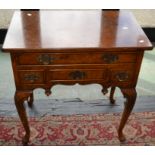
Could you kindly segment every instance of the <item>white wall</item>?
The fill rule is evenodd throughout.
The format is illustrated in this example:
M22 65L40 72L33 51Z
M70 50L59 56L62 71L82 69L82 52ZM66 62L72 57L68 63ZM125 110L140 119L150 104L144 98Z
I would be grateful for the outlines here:
M150 10L152 9L144 9L142 10L129 10L132 11L132 12L135 16L137 20L142 27L155 27L155 9Z
M132 11L136 18L140 24L141 26L148 27L155 27L155 9L151 10L144 9L142 10L129 10ZM0 12L0 28L8 28L8 26L9 24L14 11L16 10L7 10L1 9Z
M1 9L0 12L0 29L4 28L8 28L10 21L14 11L16 10L11 10Z

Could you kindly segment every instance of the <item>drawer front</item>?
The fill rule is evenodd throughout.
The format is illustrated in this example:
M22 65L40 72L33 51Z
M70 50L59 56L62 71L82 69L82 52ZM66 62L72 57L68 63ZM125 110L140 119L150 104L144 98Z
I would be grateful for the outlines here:
M48 79L48 81L55 80L55 81L57 80L68 81L77 80L75 81L91 80L99 80L106 81L108 80L107 71L106 69L76 69L78 70L74 69L66 69L60 70L62 69L57 69L55 70L50 70L47 77Z
M132 82L133 84L134 80L134 75L136 67L134 64L130 64L129 66L129 63L126 67L126 65L122 66L117 66L117 68L110 68L110 72L111 78L110 78L112 83L123 83L125 82L130 83Z
M21 83L26 84L43 84L44 82L44 71L40 71L36 70L38 71L34 70L28 71L24 70L20 70L19 72L18 70L18 75Z
M19 55L17 60L19 65L47 65L72 64L107 64L124 63L135 62L137 57L136 54L132 53L124 53L126 54L118 53L114 53L106 52L104 53L79 53L81 54L75 53L57 53L53 54L47 53L48 54L42 53L27 53Z

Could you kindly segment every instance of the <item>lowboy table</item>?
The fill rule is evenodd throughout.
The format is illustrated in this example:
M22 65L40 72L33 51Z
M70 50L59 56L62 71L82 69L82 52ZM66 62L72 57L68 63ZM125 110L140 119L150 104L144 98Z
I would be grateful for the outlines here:
M37 88L44 88L46 94L50 95L52 86L56 84L76 84L74 83L84 84L97 83L103 85L103 93L107 94L107 88L111 87L110 98L111 103L114 104L113 94L114 96L115 87L119 87L121 91L126 99L125 106L118 130L118 136L120 141L124 141L125 137L122 131L135 103L136 97L136 90L135 90L143 56L145 50L150 50L153 48L150 42L140 27L131 13L127 11L81 10L55 10L51 11L16 11L13 17L4 42L3 49L6 52L10 52L16 87L15 98L15 104L20 118L26 132L23 141L24 145L28 144L30 136L30 131L26 114L25 109L23 104L26 99L30 108L33 106L33 90Z

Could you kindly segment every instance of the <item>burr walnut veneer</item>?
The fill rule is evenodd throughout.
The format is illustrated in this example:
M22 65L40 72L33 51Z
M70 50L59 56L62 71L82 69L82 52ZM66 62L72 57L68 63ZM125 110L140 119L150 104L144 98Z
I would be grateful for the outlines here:
M26 133L23 140L24 144L29 143L30 131L23 102L27 100L29 106L33 107L33 90L37 88L44 88L46 94L50 95L52 86L56 84L76 84L74 83L84 84L97 83L103 85L103 93L107 94L107 88L111 87L110 98L111 103L114 103L113 94L114 96L115 87L119 87L126 99L125 106L118 130L118 137L122 142L125 138L122 131L135 103L136 97L136 91L135 89L142 61L144 50L151 50L152 46L148 39L130 12L126 11L112 11L90 10L54 10L50 11L16 11L13 17L2 49L6 52L10 52L16 87L15 98L15 104Z

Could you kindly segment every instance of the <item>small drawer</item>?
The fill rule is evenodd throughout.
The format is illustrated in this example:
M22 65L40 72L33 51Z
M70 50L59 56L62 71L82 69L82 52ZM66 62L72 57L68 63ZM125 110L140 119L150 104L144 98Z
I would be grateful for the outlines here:
M18 55L17 59L19 65L51 65L70 64L109 64L124 63L135 62L137 57L138 56L134 53L124 53L110 52L106 52L100 53L94 52L88 53L83 52L79 53L52 53L54 54L48 53L25 53Z
M66 80L70 81L74 80L78 81L85 80L99 80L106 81L108 80L107 71L106 69L66 69L60 70L62 69L57 69L55 70L50 70L47 77L48 79L48 81L55 80L61 80L59 81L64 80L62 81Z
M20 70L19 72L18 70L18 74L20 81L21 79L21 83L26 84L43 84L44 82L44 71L40 71L36 70L38 71L34 70L28 71L24 70Z
M110 69L111 79L112 82L117 83L129 82L133 82L134 78L135 69L136 69L135 65L125 65L127 66L123 65L125 66L117 66L117 68L114 68Z

